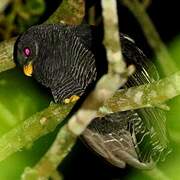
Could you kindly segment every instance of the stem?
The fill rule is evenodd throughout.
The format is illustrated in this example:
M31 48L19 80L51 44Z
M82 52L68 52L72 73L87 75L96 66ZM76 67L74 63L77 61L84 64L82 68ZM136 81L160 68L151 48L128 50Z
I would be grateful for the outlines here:
M166 47L162 41L155 27L150 18L146 12L144 6L138 1L140 0L121 0L122 3L129 8L136 18L140 24L143 31L151 47L155 53L158 59L160 64L163 71L166 76L170 74L174 73L178 70L176 65L173 60L170 56Z

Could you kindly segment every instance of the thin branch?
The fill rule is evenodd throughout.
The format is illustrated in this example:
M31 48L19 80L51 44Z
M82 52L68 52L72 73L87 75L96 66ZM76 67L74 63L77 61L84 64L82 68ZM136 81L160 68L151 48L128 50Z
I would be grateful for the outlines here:
M96 23L96 19L95 14L96 16L95 12L96 14L95 10L95 6L92 6L89 10L88 15L89 13L89 19L88 23L91 25L95 25Z
M123 4L129 8L139 22L143 31L144 31L145 36L147 39L151 47L155 53L159 61L158 61L160 64L165 75L168 75L174 73L178 70L176 65L172 58L170 56L166 47L162 41L155 27L147 13L146 14L145 7L138 1L140 0L120 0Z

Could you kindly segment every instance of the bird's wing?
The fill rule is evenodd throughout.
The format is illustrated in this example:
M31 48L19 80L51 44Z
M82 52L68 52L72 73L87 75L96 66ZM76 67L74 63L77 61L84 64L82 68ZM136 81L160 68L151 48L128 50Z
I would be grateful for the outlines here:
M154 164L152 160L145 162L139 160L139 148L137 145L137 141L136 134L137 136L137 131L145 133L146 130L142 120L138 115L138 114L132 111L128 111L121 113L114 113L102 118L97 118L93 120L93 121L85 131L83 134L83 136L90 147L91 147L99 154L112 164L118 167L123 168L125 167L126 163L138 168L145 169L152 168ZM148 137L148 133L147 135L141 135L141 139L138 143ZM140 124L143 126L138 126Z
M160 157L164 157L167 151L169 142L167 138L166 127L165 122L166 118L162 110L155 108L146 108L137 110L122 112L114 113L103 118L97 118L92 122L84 133L83 137L92 148L99 154L104 157L110 162L115 165L120 167L124 167L126 163L138 168L148 168L152 167L152 160L155 161L159 160ZM148 61L148 60L141 50L136 46L134 42L127 37L123 35L121 37L122 51L125 61L129 64L134 64L136 67L136 71L129 79L124 88L127 88L133 86L137 86L143 84L150 83L158 79L158 74L156 69L154 65ZM123 122L125 124L122 126Z
M61 64L57 66L59 67L59 69L55 68L54 69L53 73L56 77L56 83L52 83L54 84L50 88L55 101L58 102L62 102L64 99L69 98L74 95L79 96L83 95L90 87L91 84L96 81L97 74L95 58L93 53L86 46L85 41L83 38L84 36L84 39L86 35L77 36L77 28L78 27L74 26L69 28L75 28L73 29L67 29L68 36L69 40L64 42L67 42L63 44L63 47L59 47L59 51L63 51L59 54L63 54L63 58L59 56L59 60L57 57L57 62L61 60ZM80 33L79 30L78 33Z

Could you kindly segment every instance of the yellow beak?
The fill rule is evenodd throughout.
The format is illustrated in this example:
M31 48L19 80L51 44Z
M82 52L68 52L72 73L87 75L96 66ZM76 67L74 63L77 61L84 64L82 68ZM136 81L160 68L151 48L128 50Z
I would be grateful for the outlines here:
M32 76L33 71L33 67L31 61L28 65L24 65L23 70L25 75L28 76Z

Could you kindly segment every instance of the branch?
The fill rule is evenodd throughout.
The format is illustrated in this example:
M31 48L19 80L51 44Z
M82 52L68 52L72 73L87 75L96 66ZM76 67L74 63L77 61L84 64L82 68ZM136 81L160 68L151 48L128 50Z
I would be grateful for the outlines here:
M15 38L13 38L10 40L1 42L0 45L0 72L7 71L5 70L11 69L15 67L15 64L13 60L13 52L14 48Z
M101 112L105 111L106 112L115 112L128 110L133 109L137 109L147 107L159 106L161 104L179 95L180 95L180 71L178 71L178 72L168 77L152 83L130 88L129 89L117 91L114 96L106 101L105 105L101 108Z
M57 126L59 124L65 119L71 110L74 104L66 105L53 104L44 110L40 112L35 114L11 130L0 138L0 161L1 161L7 158L7 157L32 143L40 137L53 131Z
M155 27L145 10L145 7L138 1L140 0L120 0L123 4L129 8L136 18L140 24L142 29L144 32L145 36L147 39L151 47L155 53L158 59L162 69L165 75L168 75L174 73L178 70L176 65L173 60L170 56L166 47L162 41Z
M176 96L180 95L180 71L173 75L163 79L155 82L151 84L148 84L136 87L129 88L128 90L119 91L115 93L113 97L107 100L102 108L103 110L106 109L106 112L115 112L129 110L146 107L151 107L156 106ZM77 123L72 126L68 126L72 132L68 131L67 125L62 128L59 133L55 141L50 149L34 169L41 177L48 177L58 165L62 160L73 145L77 139L70 133L73 132L77 133L80 129L82 133L82 125L86 124L85 120L89 117L89 121L97 115L94 111L89 111L89 115L86 110L81 109L76 115L76 119L78 115L78 126ZM159 170L156 174L156 177L163 176ZM156 169L145 174L151 175L151 172L157 171ZM72 123L73 117L68 123ZM45 171L43 170L49 168L49 171Z

